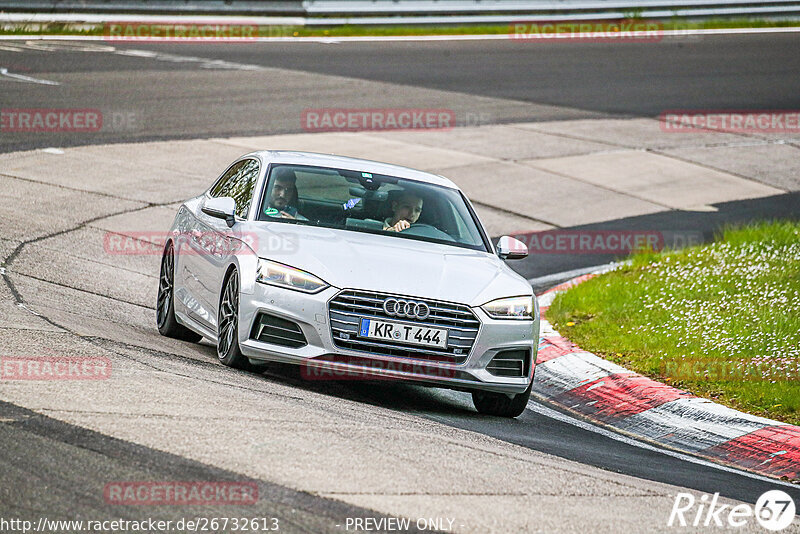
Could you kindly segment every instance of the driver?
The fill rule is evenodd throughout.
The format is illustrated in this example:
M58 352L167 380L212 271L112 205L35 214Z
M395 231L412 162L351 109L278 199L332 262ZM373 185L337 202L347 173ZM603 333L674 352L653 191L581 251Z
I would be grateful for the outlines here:
M269 216L307 221L308 219L299 213L296 205L298 201L298 196L295 173L290 168L282 167L277 167L274 172L274 182L271 193L268 206L264 213Z
M387 231L394 231L399 232L408 228L417 221L421 213L423 205L423 199L412 192L404 191L399 198L391 203L391 207L393 215L385 220L383 229Z

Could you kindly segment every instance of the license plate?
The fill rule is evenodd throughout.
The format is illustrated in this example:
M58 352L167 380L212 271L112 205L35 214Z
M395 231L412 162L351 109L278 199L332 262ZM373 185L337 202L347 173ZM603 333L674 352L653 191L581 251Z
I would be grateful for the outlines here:
M405 323L391 322L362 318L360 323L359 336L366 338L442 348L447 348L447 330Z

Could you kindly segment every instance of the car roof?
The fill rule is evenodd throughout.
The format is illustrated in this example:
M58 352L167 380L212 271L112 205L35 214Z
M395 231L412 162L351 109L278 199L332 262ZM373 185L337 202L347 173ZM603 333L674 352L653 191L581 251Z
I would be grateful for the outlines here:
M263 150L248 155L258 155L266 163L281 163L338 168L384 175L413 180L447 187L455 189L459 189L457 185L445 177L406 167L369 160L329 154L297 151L271 150Z

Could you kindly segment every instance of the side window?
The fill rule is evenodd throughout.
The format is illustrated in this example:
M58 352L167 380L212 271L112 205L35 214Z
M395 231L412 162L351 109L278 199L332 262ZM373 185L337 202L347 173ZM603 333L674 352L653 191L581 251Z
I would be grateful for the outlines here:
M252 200L253 192L259 172L259 164L257 160L251 159L246 159L231 166L212 188L209 193L213 197L232 197L236 203L236 215L242 218L246 217Z
M220 194L233 176L235 176L246 163L246 161L242 161L234 164L222 175L212 187L209 192L210 196L215 198L226 195Z

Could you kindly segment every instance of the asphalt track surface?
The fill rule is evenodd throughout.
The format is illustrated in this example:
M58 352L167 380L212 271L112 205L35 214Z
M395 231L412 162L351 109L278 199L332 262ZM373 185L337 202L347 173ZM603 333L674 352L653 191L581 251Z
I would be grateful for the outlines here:
M486 42L459 43L176 45L114 45L117 50L136 49L162 54L160 62L149 56L49 49L14 51L0 49L0 68L45 80L48 74L61 73L62 86L2 82L3 108L90 107L138 113L142 127L83 136L2 134L0 151L80 144L175 138L301 132L296 110L311 107L369 107L371 102L396 107L432 107L430 90L456 94L463 109L472 110L488 122L549 120L613 116L654 116L667 109L800 109L800 34L716 37L631 45ZM421 416L427 419L611 471L751 502L774 484L630 445L530 410L514 421L476 416L466 394L401 385L309 384L298 380L294 371L275 365L264 375L297 388ZM5 490L0 490L0 503L6 511L63 509L81 512L103 509L104 505L70 489L89 478L109 478L109 470L131 475L181 479L223 479L232 475L204 464L98 434L1 402L0 417L12 422L0 426ZM649 216L653 225L676 224L711 234L720 224L772 215L798 216L797 195L784 195L778 198L732 203L716 214L673 212ZM320 519L335 520L354 515L378 515L332 500L318 497L257 480L273 513L291 515L301 508L303 517L294 516L300 530L314 530ZM572 258L518 267L523 274L540 275L584 266L607 258ZM41 494L17 494L9 487L29 487L28 473L56 473L58 490ZM324 85L331 78L306 78L317 87L271 76L271 68L335 76L336 84ZM202 63L162 60L170 54L227 61L227 68L201 68ZM607 222L605 228L644 228L647 218ZM57 455L70 459L55 470L48 463ZM800 490L781 486L799 503ZM362 85L365 81L386 83L382 90ZM239 68L235 65L266 67L264 72ZM103 462L85 452L101 452Z
M749 109L791 110L800 108L800 33L666 37L661 42L621 43L479 41L471 42L307 43L93 43L33 43L21 52L11 51L22 43L4 40L0 49L0 67L28 77L58 72L66 82L60 88L24 83L3 83L3 107L49 106L92 107L111 112L137 112L140 124L126 131L105 131L89 135L5 135L0 138L0 151L40 147L48 142L61 145L94 144L110 141L261 135L304 131L295 109L330 107L436 107L444 101L433 92L449 92L448 106L461 110L462 96L470 97L462 121L517 122L612 116L657 116L666 110L687 109L710 110ZM116 48L116 53L67 52L72 47L101 49L104 44ZM292 78L286 71L325 76ZM161 54L160 60L138 51ZM186 55L209 61L186 61ZM392 84L376 90L374 83Z

